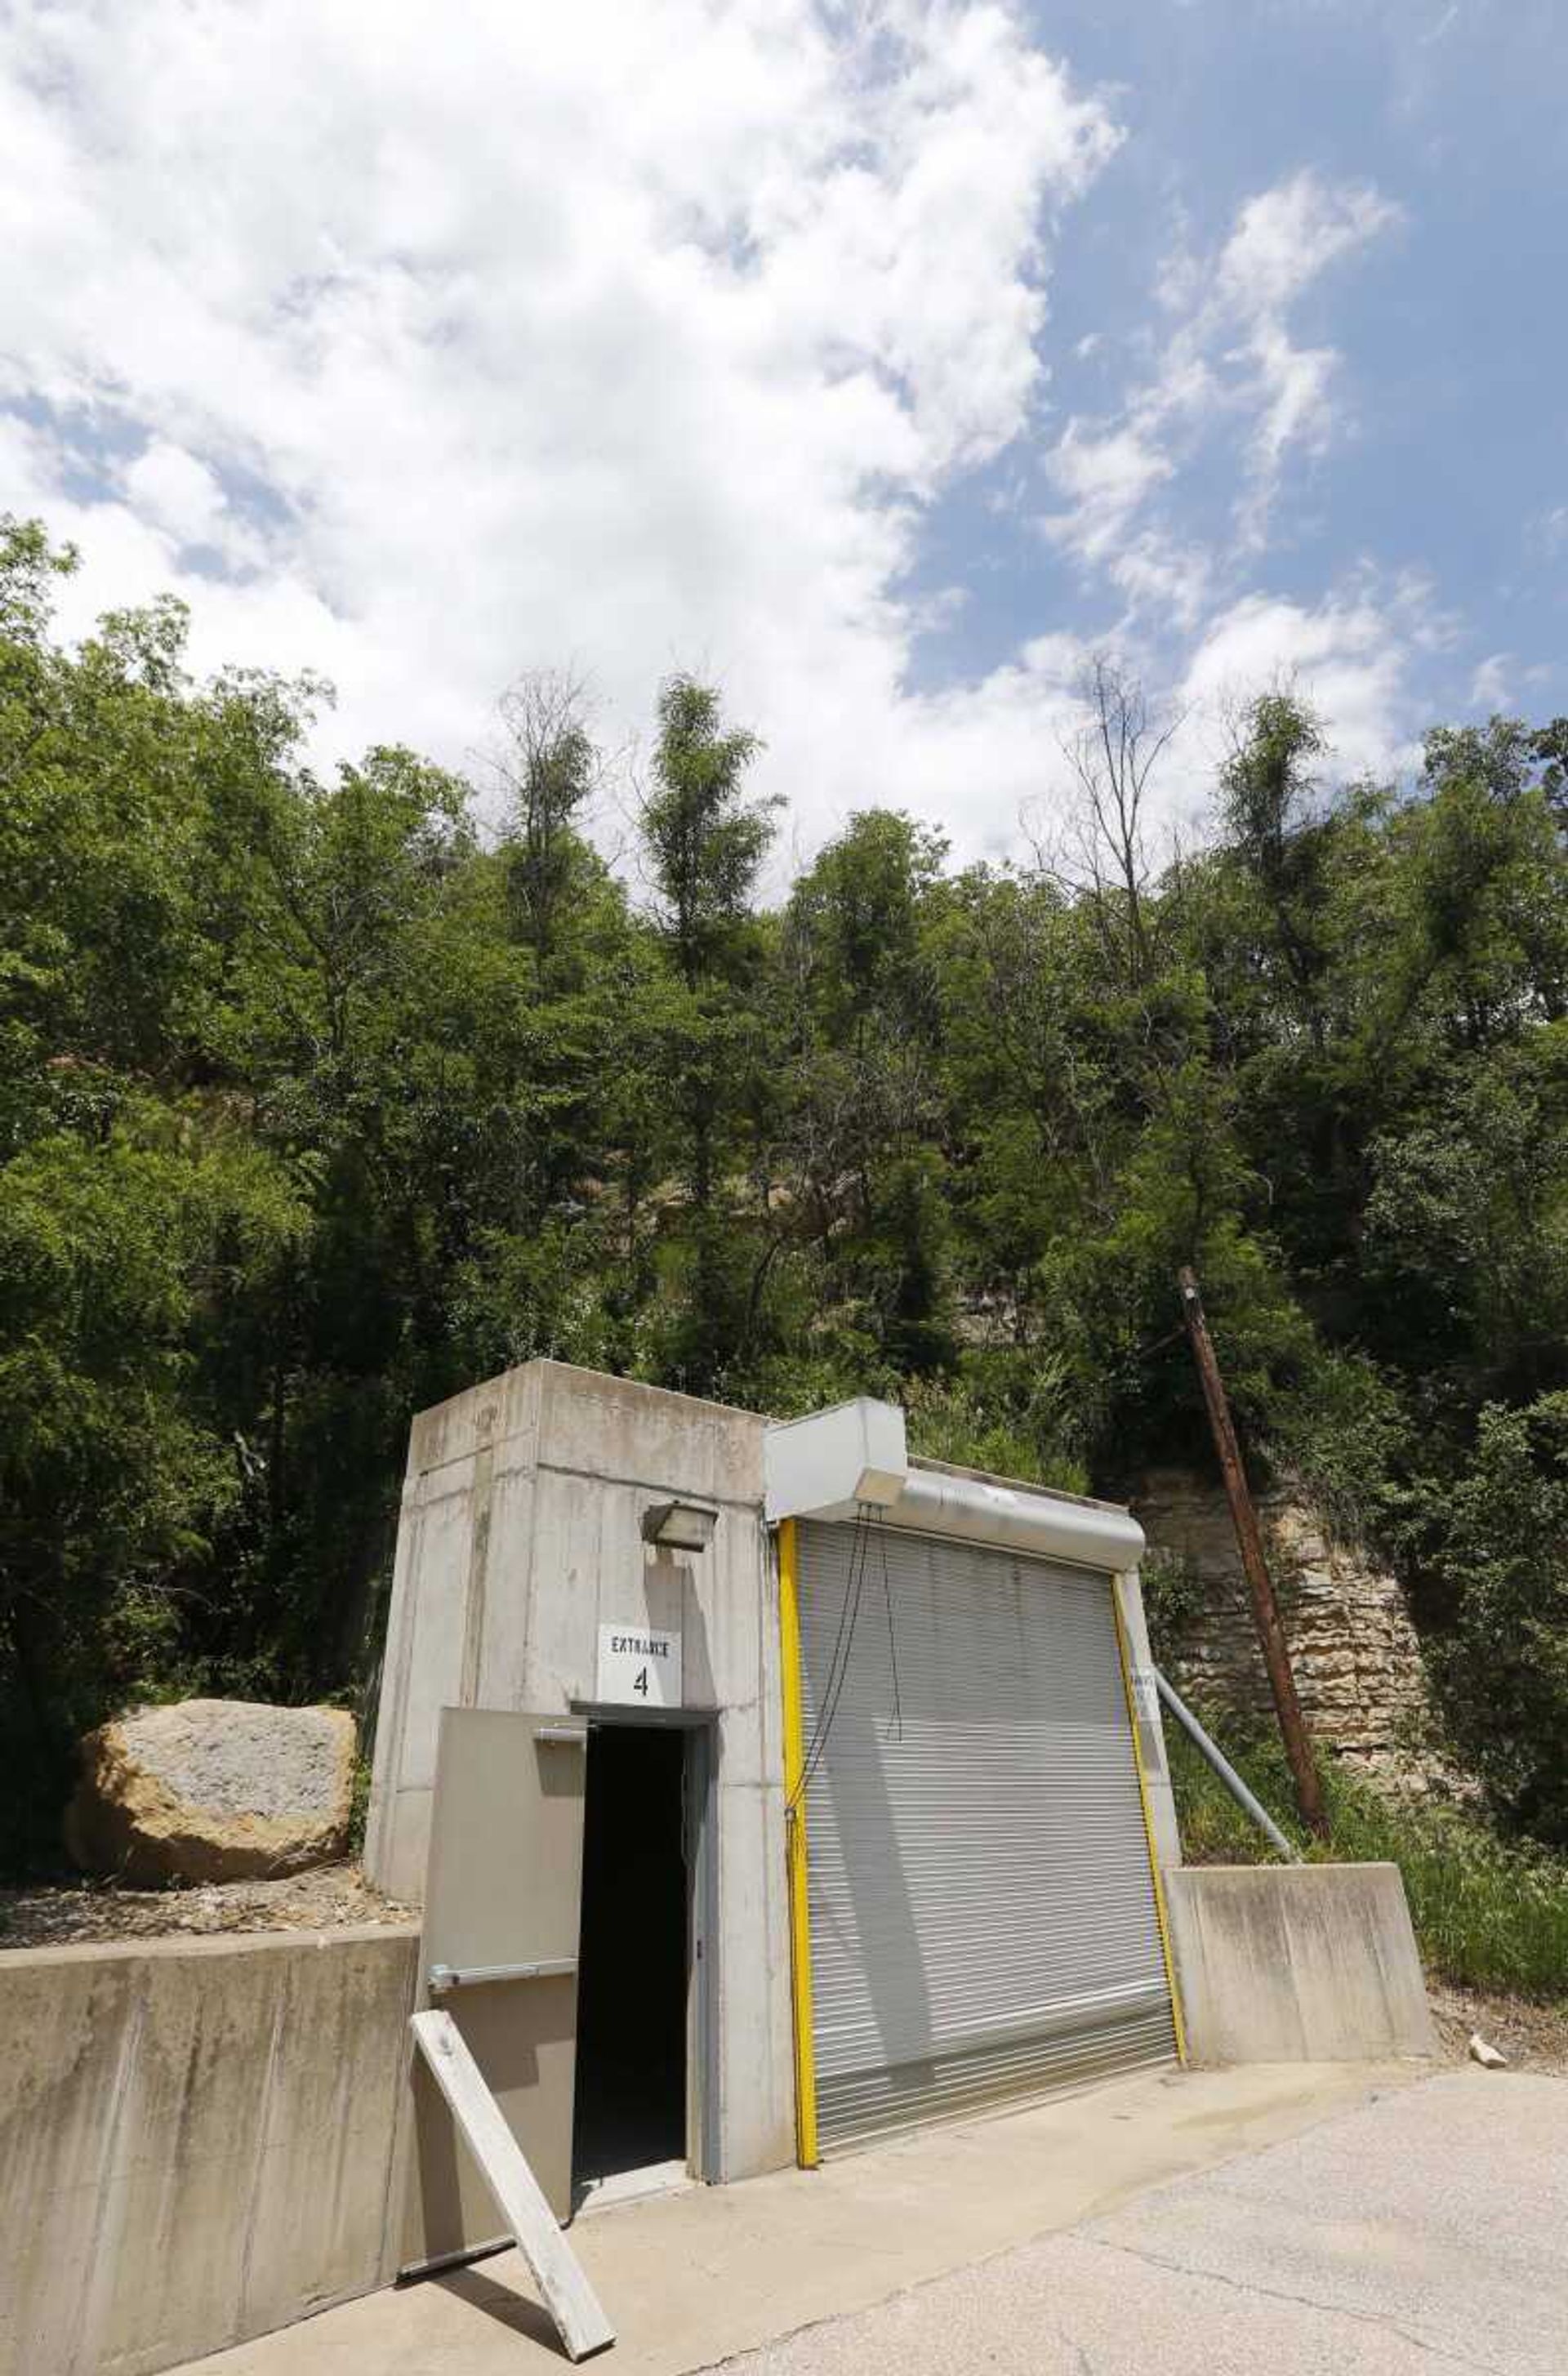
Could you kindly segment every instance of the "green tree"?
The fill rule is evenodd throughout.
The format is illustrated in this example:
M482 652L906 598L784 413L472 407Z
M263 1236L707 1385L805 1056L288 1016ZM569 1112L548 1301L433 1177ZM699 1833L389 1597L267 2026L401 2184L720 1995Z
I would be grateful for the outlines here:
M766 1069L755 996L767 946L753 908L758 881L773 837L778 799L749 797L744 777L761 746L750 731L724 726L719 694L688 676L676 674L660 688L651 782L638 819L654 894L656 928L672 967L677 994L666 1001L665 1051L671 1102L680 1118L688 1211L670 1247L680 1310L665 1357L681 1382L698 1393L715 1391L729 1362L754 1333L756 1265L731 1239L736 1225L726 1165L743 1153L738 1142Z
M752 906L760 873L774 836L780 797L749 798L743 780L761 746L754 733L723 726L719 695L689 676L676 674L659 691L652 784L641 805L640 826L648 859L659 923L685 988L695 993L709 983L741 980L756 947Z
M73 558L15 522L0 532L0 1709L26 1768L10 1857L51 1855L71 1734L137 1693L208 1687L291 1698L361 1691L372 1672L410 1412L505 1365L544 1352L785 1412L862 1390L905 1397L916 1442L937 1456L1117 1491L1153 1458L1209 1456L1171 1273L1195 1260L1252 1460L1305 1475L1344 1525L1372 1528L1416 1587L1455 1734L1509 1821L1562 1837L1562 1457L1568 1376L1568 724L1437 730L1409 785L1343 784L1313 711L1277 686L1244 709L1203 841L1157 857L1150 801L1169 722L1119 662L1091 670L1065 814L1012 863L950 872L943 840L903 814L859 811L772 908L763 889L778 806L751 791L757 743L689 676L664 684L639 826L649 904L640 911L588 836L605 767L575 680L537 673L504 701L500 802L396 746L320 776L307 755L325 687L241 669L193 682L178 605L113 615L75 647L55 636L50 605Z
M554 955L564 918L576 893L597 873L597 864L583 838L583 827L606 773L605 763L585 724L586 690L578 679L561 671L537 671L517 680L498 705L505 740L495 765L507 804L506 880L518 933L543 964Z
M194 1339L220 1288L224 1241L244 1242L250 1260L276 1258L298 1238L304 1218L274 1169L252 1152L171 1133L156 1111L129 1111L107 1136L42 1135L0 1169L0 1633L10 1658L0 1673L0 1705L23 1743L0 1853L18 1862L29 1847L48 1847L65 1788L70 1736L152 1674L179 1670L187 1618L205 1599L204 1564L236 1503L240 1484L232 1449L202 1407Z
M1437 1662L1449 1714L1467 1758L1506 1815L1542 1839L1568 1845L1568 1764L1562 1752L1568 1727L1568 1393L1559 1391L1518 1408L1491 1404L1481 1412L1472 1457L1452 1486L1450 1525L1440 1567L1455 1604L1452 1623L1440 1639Z

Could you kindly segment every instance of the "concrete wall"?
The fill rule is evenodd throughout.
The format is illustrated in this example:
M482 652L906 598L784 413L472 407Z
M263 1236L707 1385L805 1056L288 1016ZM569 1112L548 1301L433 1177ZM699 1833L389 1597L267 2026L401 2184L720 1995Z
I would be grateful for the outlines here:
M1127 1653L1141 1766L1157 1861L1162 1875L1182 1862L1181 1836L1164 1738L1163 1711L1158 1694L1140 1578L1136 1570L1119 1574L1113 1584Z
M1167 1898L1191 2060L1199 2063L1378 2060L1435 2054L1436 2041L1401 1878L1394 1864L1189 1868L1166 1874Z
M720 2175L732 2179L787 2164L794 2155L777 1581L761 1511L763 1419L745 1412L551 1362L531 1362L419 1417L412 1431L386 1652L365 1862L372 1880L404 1901L422 1897L440 1708L451 1705L554 1714L595 1696L598 1626L613 1622L682 1630L686 1703L719 1708L717 2019ZM719 1510L714 1540L702 1555L671 1555L643 1544L639 1522L651 1501L683 1494Z
M264 2332L385 2281L395 2270L398 2226L391 2184L405 2103L406 2024L416 1989L417 1930L406 1926L10 1952L0 1956L0 2376L143 2376Z

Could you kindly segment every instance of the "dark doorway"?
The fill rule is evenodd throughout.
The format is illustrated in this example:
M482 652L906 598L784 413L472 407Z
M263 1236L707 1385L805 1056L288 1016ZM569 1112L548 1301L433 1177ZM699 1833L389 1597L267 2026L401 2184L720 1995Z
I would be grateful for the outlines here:
M686 2093L688 1894L683 1842L685 1734L679 1729L604 1725L590 1733L587 1778L580 1936L573 2177L579 2186L687 2156Z

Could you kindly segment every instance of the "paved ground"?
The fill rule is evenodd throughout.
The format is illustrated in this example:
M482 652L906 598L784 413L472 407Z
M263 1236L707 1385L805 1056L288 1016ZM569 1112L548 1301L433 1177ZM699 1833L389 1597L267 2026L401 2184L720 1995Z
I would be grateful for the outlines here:
M1118 2213L929 2284L864 2314L822 2325L729 2364L728 2376L1435 2376L1440 2370L1485 2371L1487 2376L1561 2376L1568 2367L1568 2081L1454 2073L1392 2095L1294 2139L1149 2193Z
M1494 2376L1563 2376L1568 2368L1568 2080L1473 2070L1424 2079L1412 2065L1336 2069L1300 2065L1143 2078L970 2127L935 2131L824 2168L654 2199L579 2220L573 2239L621 2334L604 2376L669 2376L724 2362L728 2376L1431 2376L1457 2369ZM554 2376L566 2367L513 2252L437 2280L369 2297L196 2365L206 2376Z

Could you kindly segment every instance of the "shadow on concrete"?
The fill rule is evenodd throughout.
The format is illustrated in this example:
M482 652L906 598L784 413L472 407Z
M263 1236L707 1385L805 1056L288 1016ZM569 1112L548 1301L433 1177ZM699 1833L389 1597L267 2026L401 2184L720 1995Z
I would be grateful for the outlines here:
M546 2311L539 2304L470 2266L430 2277L422 2282L484 2313L503 2327L549 2349L554 2356L570 2364L556 2327Z
M920 2090L932 2085L933 2011L903 1849L887 1787L888 1766L902 1755L913 1755L922 1711L901 1704L896 1673L884 1544L851 1536L844 1571L826 1590L826 1561L814 1565L802 1616L819 1687L826 1681L835 1645L841 1645L842 1698L816 1745L810 1799L830 1801L846 1887L840 1908L819 1899L814 1909L814 1937L833 1946L858 1974L878 2039L889 2086ZM819 2051L819 2099L830 2112L836 2095L861 2083L860 2072L834 2073ZM823 1710L813 1704L808 1731L822 1725Z

